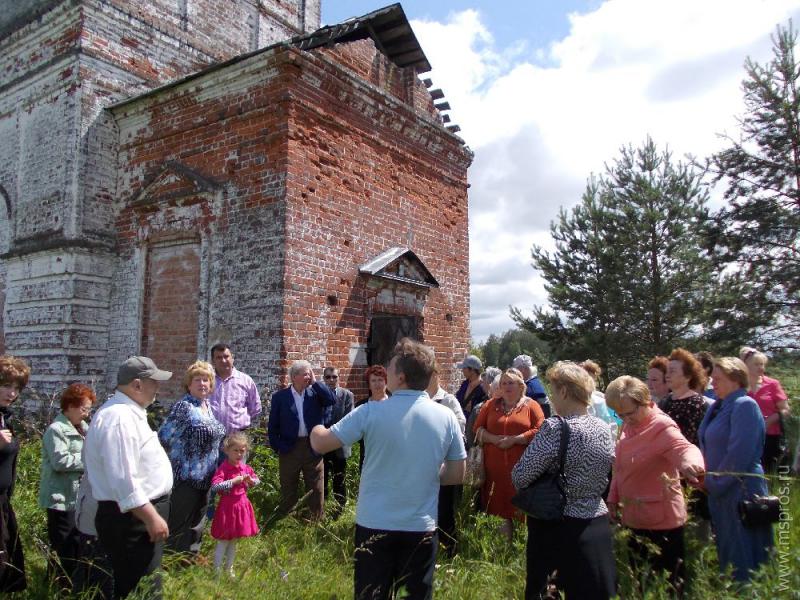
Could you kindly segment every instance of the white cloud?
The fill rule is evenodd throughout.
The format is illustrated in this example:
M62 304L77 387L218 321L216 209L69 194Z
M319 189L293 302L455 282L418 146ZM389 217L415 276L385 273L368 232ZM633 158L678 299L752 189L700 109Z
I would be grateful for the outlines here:
M547 301L542 281L530 266L530 248L533 243L550 245L549 224L562 206L568 208L578 201L589 173L602 171L604 163L613 160L622 144L640 144L648 134L662 147L667 143L678 158L688 153L704 157L719 147L718 132L736 130L735 116L742 111L740 83L744 75L742 66L747 55L763 62L771 57L770 35L778 24L800 14L800 0L672 0L608 0L592 13L570 15L570 33L548 48L530 48L524 39L500 48L474 9L452 14L446 23L414 20L413 27L434 69L431 75L435 86L443 89L453 108L451 115L477 157L470 171L470 213L473 338L480 339L514 326L508 316L509 303L524 309Z

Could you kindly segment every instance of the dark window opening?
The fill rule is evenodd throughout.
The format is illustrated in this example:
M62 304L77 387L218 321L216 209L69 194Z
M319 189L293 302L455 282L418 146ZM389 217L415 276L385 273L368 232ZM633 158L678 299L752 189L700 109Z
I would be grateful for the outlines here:
M388 315L384 316L376 316L371 319L367 351L368 365L380 365L387 366L392 351L397 342L406 337L416 340L420 340L419 329L419 318L411 316L405 316Z

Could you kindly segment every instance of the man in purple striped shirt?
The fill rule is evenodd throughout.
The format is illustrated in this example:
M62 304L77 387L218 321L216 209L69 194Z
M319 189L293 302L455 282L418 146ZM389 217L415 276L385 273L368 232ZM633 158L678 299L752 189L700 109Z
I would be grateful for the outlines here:
M225 426L227 434L237 431L244 430L257 425L261 410L261 402L257 387L250 376L234 368L234 357L229 346L223 343L217 343L211 349L211 358L216 374L214 391L209 399L209 404L214 417Z

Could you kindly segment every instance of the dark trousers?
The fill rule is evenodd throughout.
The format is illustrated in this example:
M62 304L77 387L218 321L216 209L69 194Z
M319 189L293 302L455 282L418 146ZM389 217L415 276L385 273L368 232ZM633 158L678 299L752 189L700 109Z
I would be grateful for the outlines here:
M526 600L537 600L544 596L548 578L554 570L558 571L558 586L564 591L566 600L607 600L615 595L615 584L616 572L611 529L606 515L592 519L581 519L566 517L561 521L545 521L527 518L528 536L526 548L527 574L525 596Z
M394 531L372 529L356 525L354 563L354 596L356 600L383 600L391 598L395 590L404 589L404 600L430 600L433 594L433 580L438 542L437 532L416 532Z
M191 486L186 482L182 481L175 484L170 497L170 508L168 524L169 530L169 537L165 544L165 549L174 552L189 552L194 545L197 550L202 536L202 530L198 527L207 509L209 501L209 489L198 489Z
M665 530L654 530L632 529L632 535L628 541L630 560L634 572L645 573L653 572L657 573L666 572L669 580L677 595L681 596L685 579L685 557L684 526L675 529Z
M765 436L765 441L762 456L761 463L765 473L776 473L780 465L782 464L786 454L785 439L783 435L773 435L769 434Z
M438 528L440 536L440 540L448 555L452 556L455 552L457 543L455 515L456 504L461 492L462 486L454 485L440 486L438 500Z
M26 589L27 584L22 543L19 536L17 520L6 491L2 491L0 495L0 550L2 558L0 562L0 593L16 592Z
M279 478L281 490L281 511L287 513L294 509L298 500L297 490L301 473L302 473L308 498L308 506L310 510L312 519L321 519L324 514L324 470L322 457L312 451L308 437L300 437L290 451L279 455Z
M99 501L95 523L99 540L110 556L114 579L114 600L124 598L137 587L140 579L148 575L154 575L148 583L149 588L145 596L150 600L157 600L161 598L161 581L159 572L163 551L163 542L151 543L145 524L131 512L121 513L115 501ZM164 520L169 520L169 494L150 501Z
M49 567L54 576L59 587L63 589L69 589L77 568L80 548L79 533L75 527L75 510L66 511L53 509L47 509L47 529L48 539L51 551L55 556L55 560L51 560Z
M78 596L83 593L96 600L110 600L113 596L113 568L109 556L102 547L96 537L79 533L79 563L73 577L73 593ZM92 596L90 590L96 590L96 595Z
M346 459L335 451L323 455L324 469L324 497L327 502L328 496L329 483L332 484L332 490L333 496L340 509L345 505L347 496L345 481L346 464Z

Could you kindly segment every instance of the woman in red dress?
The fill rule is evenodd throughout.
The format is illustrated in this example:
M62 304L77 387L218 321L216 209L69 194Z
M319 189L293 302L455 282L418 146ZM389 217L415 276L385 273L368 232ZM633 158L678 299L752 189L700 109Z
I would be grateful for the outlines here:
M485 401L474 426L476 436L484 445L484 462L486 473L486 479L482 489L482 501L487 513L501 517L506 520L500 529L510 541L513 534L513 519L522 520L523 516L510 502L516 491L511 480L511 471L535 435L544 419L543 411L537 402L525 396L525 382L520 372L514 368L505 370L500 379L499 397Z
M748 368L749 382L748 395L756 401L765 420L766 431L764 447L761 462L763 468L766 473L776 473L786 455L785 433L783 429L783 420L789 416L790 412L788 397L778 380L768 377L765 373L768 357L763 353L751 347L743 347L740 351L740 357Z

